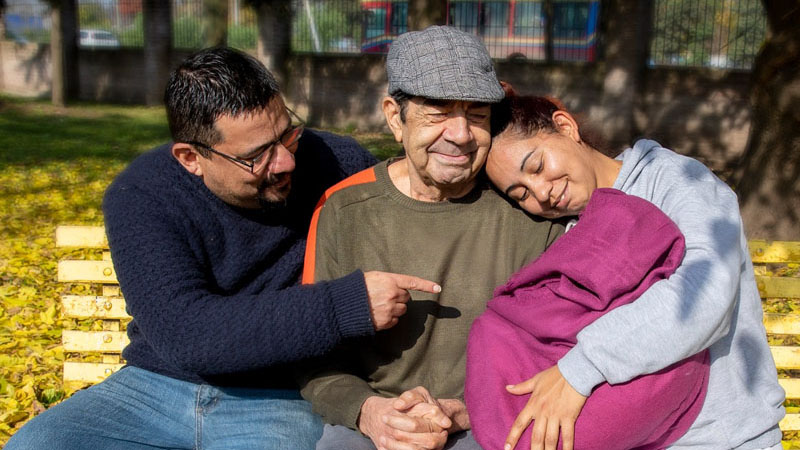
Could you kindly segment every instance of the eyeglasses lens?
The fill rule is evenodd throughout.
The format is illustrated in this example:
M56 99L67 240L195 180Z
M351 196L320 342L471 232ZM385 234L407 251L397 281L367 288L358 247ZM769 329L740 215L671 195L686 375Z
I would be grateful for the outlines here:
M281 144L288 150L293 153L297 150L298 144L303 131L303 125L298 125L289 130L281 138Z
M303 125L299 125L293 127L285 132L279 139L281 145L287 149L290 153L294 154L299 146L299 140L303 132ZM268 163L273 157L276 150L274 144L273 146L257 157L253 162L252 173L260 173L268 164Z

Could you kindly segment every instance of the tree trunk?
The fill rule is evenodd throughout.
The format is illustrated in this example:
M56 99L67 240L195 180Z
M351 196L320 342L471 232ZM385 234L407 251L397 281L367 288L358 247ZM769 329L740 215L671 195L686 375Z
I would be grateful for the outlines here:
M204 47L227 46L228 25L229 11L228 0L203 0L203 22L202 26L203 30Z
M4 0L0 0L0 40L5 40L6 36L5 17L4 19L5 9L5 5Z
M634 121L635 102L643 90L644 78L647 65L648 45L652 28L652 2L648 0L629 1L625 0L611 0L603 3L604 31L605 49L605 71L602 95L602 109L596 112L596 123L601 125L610 146L616 149L631 145L631 141L637 133Z
M158 105L162 103L164 91L170 67L172 42L172 29L171 2L159 0L143 0L144 39L144 73L146 89L145 94L145 103L149 105Z
M276 0L272 1L263 1L256 6L258 33L257 58L273 73L280 84L283 92L287 92L289 87L285 85L289 82L287 63L291 47L291 2L287 0Z
M75 0L63 0L51 3L51 47L52 77L51 100L54 105L64 107L69 100L77 97L79 88L77 48L77 20Z
M6 4L5 5L5 0L0 0L0 42L5 40L6 36L5 21L4 17ZM0 62L0 86L0 90L5 90L5 80L3 67ZM0 61L3 61L3 57L2 50L4 46L0 45ZM0 107L3 105L3 101L4 100L0 99Z
M735 179L735 188L739 196L741 211L748 237L788 240L800 240L800 107L800 26L800 7L795 0L763 0L769 27L769 37L756 58L752 73L751 100L753 117L748 145L737 169Z

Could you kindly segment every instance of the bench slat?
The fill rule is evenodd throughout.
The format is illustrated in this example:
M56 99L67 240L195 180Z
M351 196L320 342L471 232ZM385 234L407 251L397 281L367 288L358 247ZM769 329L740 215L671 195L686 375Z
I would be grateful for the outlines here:
M56 229L56 247L63 247L103 248L108 248L108 244L104 228L99 226L58 226Z
M88 296L66 295L62 297L62 314L66 317L72 318L127 319L131 318L126 312L124 299L120 297Z
M772 334L800 334L800 314L764 313L764 323L767 333Z
M68 361L64 363L63 378L65 382L77 382L94 384L103 380L112 373L117 371L124 366L124 364L90 363Z
M58 282L86 282L109 283L117 283L117 281L112 262L108 261L65 260L58 263Z
M800 241L778 241L750 240L748 242L751 258L754 263L796 263L800 262Z
M71 352L91 352L120 353L129 342L126 332L120 331L104 331L88 332L72 330L64 330L62 333L62 342L64 351Z
M800 431L800 414L786 414L786 416L780 421L779 425L782 431Z
M794 346L770 346L771 351L777 367L779 369L800 369L800 347Z
M779 384L783 387L786 392L786 399L800 399L800 379L796 378L779 378Z
M800 278L788 277L778 277L756 276L756 280L760 295L762 298L800 298Z

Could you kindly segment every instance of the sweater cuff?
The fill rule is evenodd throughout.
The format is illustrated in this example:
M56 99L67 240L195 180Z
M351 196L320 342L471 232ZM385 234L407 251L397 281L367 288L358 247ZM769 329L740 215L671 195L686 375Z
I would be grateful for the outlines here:
M334 310L334 315L342 338L365 336L369 336L375 333L370 311L366 287L363 273L358 270L341 278L328 282L330 295Z
M603 374L597 369L583 352L580 343L573 348L563 357L557 363L559 370L570 386L583 396L588 397L591 393L595 386L605 381Z
M360 420L361 408L368 398L374 396L380 395L370 389L369 390L364 390L353 397L353 401L348 405L344 405L343 410L344 417L343 425L360 433L360 430L358 424Z

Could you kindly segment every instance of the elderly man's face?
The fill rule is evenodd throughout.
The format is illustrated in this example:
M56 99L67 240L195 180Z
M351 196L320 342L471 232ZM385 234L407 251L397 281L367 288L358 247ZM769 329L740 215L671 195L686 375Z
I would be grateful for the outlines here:
M390 119L390 126L396 137L402 143L408 158L409 174L412 184L416 181L435 188L450 190L462 186L466 189L471 187L477 174L486 160L491 143L490 126L490 104L466 101L435 100L415 97L408 101L404 122L397 117Z

